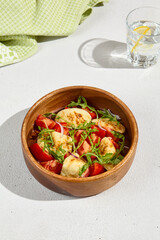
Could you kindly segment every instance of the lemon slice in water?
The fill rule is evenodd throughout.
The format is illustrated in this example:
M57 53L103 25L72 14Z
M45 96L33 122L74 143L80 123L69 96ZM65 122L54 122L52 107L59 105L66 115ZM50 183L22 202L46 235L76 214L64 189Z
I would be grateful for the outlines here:
M142 26L135 28L134 31L140 34L147 35L151 35L151 29L147 26Z
M139 34L142 34L142 37L141 35L140 37L136 42L134 46L131 51L131 54L134 50L135 52L136 47L141 44L139 43L143 38L144 36L143 35L149 35L147 36L151 35L151 29L147 26L141 26L136 28L133 30ZM152 47L151 45L149 48Z

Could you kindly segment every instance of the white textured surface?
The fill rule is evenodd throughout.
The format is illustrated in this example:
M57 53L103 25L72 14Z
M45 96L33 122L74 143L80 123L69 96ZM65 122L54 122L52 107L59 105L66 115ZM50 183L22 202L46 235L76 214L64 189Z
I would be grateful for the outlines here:
M133 240L137 239L144 240L160 240L160 168L159 145L160 133L159 129L160 115L160 63L149 69L98 69L90 67L81 62L78 56L78 48L86 41L93 38L105 38L125 43L125 17L131 9L145 5L160 6L160 0L112 0L104 7L94 9L93 13L77 30L71 37L54 40L40 43L38 53L26 61L0 69L0 111L0 163L0 236L0 240L48 240L52 239L65 240L91 240L118 240ZM139 143L135 161L126 176L114 187L96 196L82 199L66 196L52 192L40 185L32 176L25 165L21 151L20 132L22 121L29 107L38 99L47 93L58 88L73 85L88 85L102 88L116 95L128 105L136 117L139 128Z

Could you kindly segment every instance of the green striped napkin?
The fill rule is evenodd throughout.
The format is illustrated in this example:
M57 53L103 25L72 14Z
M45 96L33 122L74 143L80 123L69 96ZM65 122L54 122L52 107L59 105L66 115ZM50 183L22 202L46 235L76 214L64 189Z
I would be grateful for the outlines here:
M36 36L67 36L71 34L76 30L77 26L85 20L91 13L93 7L107 1L108 0L0 0L0 66L2 66L18 62L23 60L29 57L34 54L37 50L37 45Z

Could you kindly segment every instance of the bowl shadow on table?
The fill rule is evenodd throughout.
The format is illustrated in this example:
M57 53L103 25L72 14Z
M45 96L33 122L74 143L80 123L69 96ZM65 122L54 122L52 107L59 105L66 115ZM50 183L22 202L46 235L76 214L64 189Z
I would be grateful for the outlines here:
M51 191L43 186L32 176L27 167L22 153L21 144L21 128L23 120L26 114L29 109L24 110L17 113L11 117L0 126L0 150L1 148L0 155L1 162L0 173L0 181L2 185L12 192L22 197L34 200L41 200L45 201L54 200L64 200L79 199L69 195L65 192L63 192L55 187L55 191Z
M85 42L80 46L78 50L78 54L81 60L82 61L86 64L92 67L99 68L135 68L127 59L127 47L126 43L110 40L99 38L94 38L96 39L91 39Z

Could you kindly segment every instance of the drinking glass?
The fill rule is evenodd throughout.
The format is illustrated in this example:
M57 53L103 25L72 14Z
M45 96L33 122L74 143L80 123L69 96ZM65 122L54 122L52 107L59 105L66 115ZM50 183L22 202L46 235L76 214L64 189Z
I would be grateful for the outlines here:
M152 7L142 7L133 10L129 13L126 19L127 31L127 52L128 60L135 66L139 67L143 67L145 68L155 64L158 60L160 55L160 9Z

